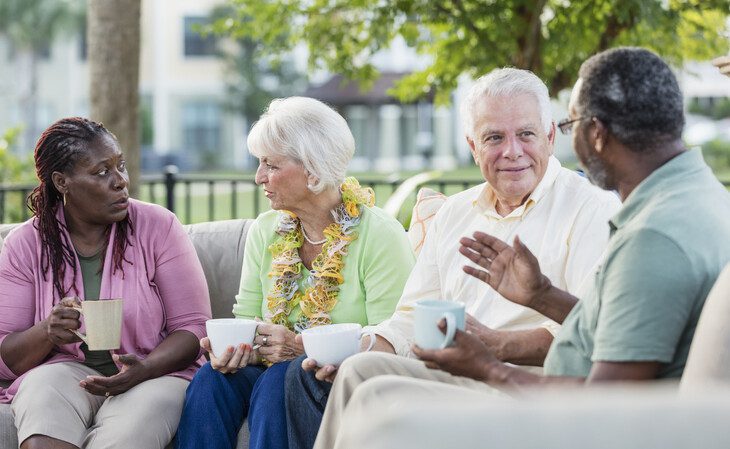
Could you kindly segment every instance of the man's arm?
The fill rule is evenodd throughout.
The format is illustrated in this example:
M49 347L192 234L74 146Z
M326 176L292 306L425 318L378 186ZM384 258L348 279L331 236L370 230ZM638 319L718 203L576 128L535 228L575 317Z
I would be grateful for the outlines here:
M595 362L587 378L560 376L540 376L505 364L497 359L476 335L457 330L453 346L442 350L426 350L415 347L414 352L429 368L443 370L454 375L467 377L485 382L492 386L519 390L520 388L541 385L583 385L587 383L614 381L633 381L650 380L656 378L661 366L660 362ZM445 323L441 323L442 330L445 330Z
M577 302L577 298L567 292L554 287L546 276L541 273L538 260L516 236L513 247L494 237L481 232L475 232L472 238L465 237L460 240L461 246L459 251L470 260L485 270L465 265L462 269L468 274L477 278L488 284L505 298L517 304L531 308L558 323L562 323Z
M467 314L466 323L466 330L479 338L494 354L501 361L519 365L542 366L548 350L553 340L552 334L546 329L542 327L535 329L511 331L503 330L495 330L483 325L472 316Z

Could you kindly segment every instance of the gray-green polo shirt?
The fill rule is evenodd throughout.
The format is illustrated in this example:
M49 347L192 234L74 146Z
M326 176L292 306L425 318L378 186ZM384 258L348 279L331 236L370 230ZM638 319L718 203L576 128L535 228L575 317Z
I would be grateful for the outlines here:
M545 359L546 375L588 377L593 362L657 361L663 363L658 377L680 377L683 371L691 342L703 304L719 273L730 260L730 195L718 181L703 160L699 149L682 153L663 165L638 185L625 201L621 210L610 220L611 234L605 255L594 276L592 288L587 291L566 318Z

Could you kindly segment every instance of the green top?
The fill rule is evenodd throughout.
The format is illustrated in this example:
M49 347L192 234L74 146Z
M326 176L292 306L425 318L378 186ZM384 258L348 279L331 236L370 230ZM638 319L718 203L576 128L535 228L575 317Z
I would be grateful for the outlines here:
M349 244L342 271L344 281L340 286L338 300L330 315L333 323L351 322L366 325L378 324L392 315L414 263L414 256L402 225L379 208L362 206L362 219L356 229L359 237ZM266 297L274 281L268 274L273 260L269 247L277 235L275 231L279 222L279 211L270 211L260 215L252 225L246 239L240 288L233 309L234 316L241 318L268 317ZM294 324L301 313L298 304L289 316L289 323ZM310 276L305 267L299 282L299 290L303 292L302 283Z
M611 234L603 262L597 269L591 291L584 295L567 317L545 360L545 373L549 375L587 377L593 362L626 362L657 361L662 363L658 378L681 377L692 339L703 304L718 275L730 258L730 195L716 179L703 160L700 151L692 150L681 154L660 167L636 187L610 222Z
M88 301L93 301L99 299L102 276L103 251L99 251L96 255L85 257L77 253L81 271L84 290L84 298ZM85 357L84 365L96 370L105 376L110 376L118 373L118 369L112 359L110 352L105 350L93 351L88 350L86 343L82 343L80 347Z

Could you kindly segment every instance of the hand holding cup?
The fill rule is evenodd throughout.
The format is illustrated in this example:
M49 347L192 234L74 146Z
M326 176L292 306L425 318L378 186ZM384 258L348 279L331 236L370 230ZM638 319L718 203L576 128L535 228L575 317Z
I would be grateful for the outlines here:
M48 338L54 345L59 346L78 342L82 340L73 332L81 327L80 317L80 313L74 308L81 304L77 297L66 297L53 307L50 314L46 320L46 329Z
M306 329L297 339L303 343L307 357L302 363L302 369L315 372L315 376L318 380L332 382L336 375L338 366L348 357L360 351L365 352L371 350L376 341L376 335L371 331L364 331L358 323L341 323ZM368 337L369 345L361 347L361 341L365 341L364 337Z
M253 320L231 318L229 319L213 319L206 321L206 331L208 336L200 340L200 346L209 353L211 366L214 369L225 374L234 373L257 359L253 346L254 336L259 323Z

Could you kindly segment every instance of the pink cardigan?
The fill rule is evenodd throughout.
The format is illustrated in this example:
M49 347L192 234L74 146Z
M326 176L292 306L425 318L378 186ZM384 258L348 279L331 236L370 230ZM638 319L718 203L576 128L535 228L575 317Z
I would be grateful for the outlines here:
M135 230L125 255L132 264L124 263L124 277L118 269L113 275L112 246L116 225L112 227L110 242L104 263L100 294L102 298L124 298L121 349L112 352L121 354L130 353L144 358L161 343L166 336L175 331L187 330L199 338L205 336L205 321L211 317L210 301L203 271L193 246L176 217L170 212L159 206L130 199L128 212ZM40 239L31 219L12 231L5 241L0 256L0 348L7 334L28 329L48 316L52 307L61 300L53 285L51 273L44 281L40 268ZM78 343L55 347L44 364L68 361L84 361L84 355ZM24 376L19 377L10 370L0 355L0 379L15 380L7 389L0 388L0 403L10 403ZM205 361L202 355L186 369L170 374L189 380ZM80 271L75 282L79 295L83 300L83 284ZM71 285L72 273L68 268L64 285ZM63 208L59 208L57 216L61 222L65 223Z

